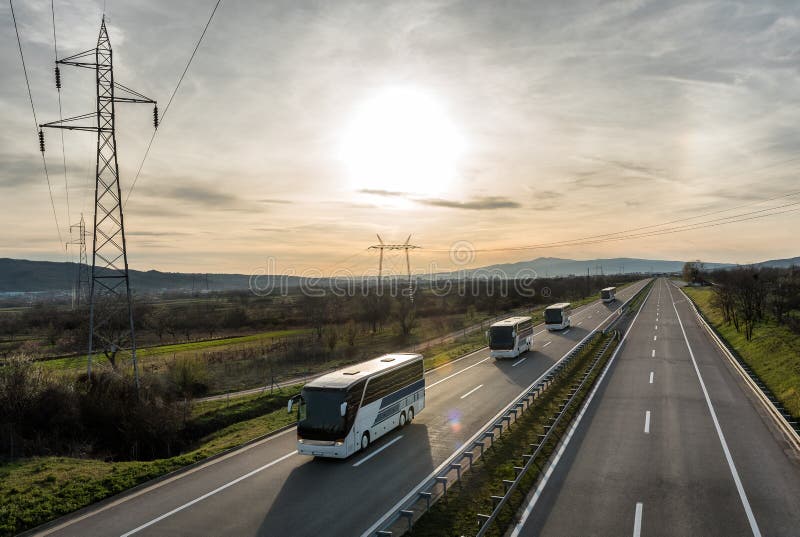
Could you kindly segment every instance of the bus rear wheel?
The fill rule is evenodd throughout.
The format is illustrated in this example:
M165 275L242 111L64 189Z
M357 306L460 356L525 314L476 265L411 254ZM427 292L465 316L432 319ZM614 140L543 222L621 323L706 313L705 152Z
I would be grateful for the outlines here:
M370 441L369 433L365 432L362 436L361 441L361 450L365 450L369 447Z
M408 411L408 423L410 423L413 421L414 417L414 408L412 407L410 407Z

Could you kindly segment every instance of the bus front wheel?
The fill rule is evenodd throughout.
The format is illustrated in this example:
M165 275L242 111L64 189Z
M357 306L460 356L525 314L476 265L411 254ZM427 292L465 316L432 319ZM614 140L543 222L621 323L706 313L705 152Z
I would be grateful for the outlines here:
M405 426L407 422L406 420L406 416L405 412L401 412L400 414L399 421L399 427L401 427L401 428Z
M370 441L369 433L365 432L362 436L361 441L361 450L364 450L368 448Z
M410 407L408 411L408 423L412 422L414 418L414 408L412 407Z

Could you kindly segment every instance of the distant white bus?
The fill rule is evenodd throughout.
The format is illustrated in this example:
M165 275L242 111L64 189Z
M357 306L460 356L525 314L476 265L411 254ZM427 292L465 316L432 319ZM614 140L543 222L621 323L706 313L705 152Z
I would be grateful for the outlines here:
M615 301L615 295L616 287L608 287L600 290L600 297L603 303L609 303Z
M531 349L533 345L533 323L531 317L512 317L492 324L487 332L487 336L489 341L490 356L496 358L514 358Z
M571 325L571 319L570 315L571 305L570 303L558 303L547 307L544 312L545 325L548 330L561 330L567 328Z
M399 353L389 354L321 376L305 385L300 394L289 401L288 412L297 406L297 448L299 453L322 457L345 458L360 450L364 450L373 442L390 431L411 422L425 407L425 386L423 356L419 354Z

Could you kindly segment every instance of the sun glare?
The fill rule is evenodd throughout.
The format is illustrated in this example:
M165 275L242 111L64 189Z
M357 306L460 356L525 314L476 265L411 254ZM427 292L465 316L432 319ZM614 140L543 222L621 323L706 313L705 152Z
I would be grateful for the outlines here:
M436 101L424 93L412 88L393 88L380 93L363 104L356 112L343 137L340 156L346 167L352 187L357 190L377 190L425 195L434 195L445 191L456 175L458 162L464 148L462 136Z

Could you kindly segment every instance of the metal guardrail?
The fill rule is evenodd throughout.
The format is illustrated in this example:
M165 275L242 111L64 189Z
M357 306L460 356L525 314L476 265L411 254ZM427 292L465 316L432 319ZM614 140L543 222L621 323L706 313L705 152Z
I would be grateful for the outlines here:
M460 481L464 472L477 462L502 433L510 429L512 425L552 384L559 373L590 343L596 338L613 330L626 315L629 305L644 291L648 290L649 284L644 286L629 299L621 305L615 318L602 324L594 329L557 362L527 388L514 400L497 414L477 433L465 443L465 448L458 451L438 467L432 474L416 487L395 507L394 513L378 524L377 528L366 534L376 537L390 537L396 534L391 529L405 519L406 526L399 535L411 529L415 519L425 513L440 498L446 497L448 489L451 485ZM579 389L570 390L570 397L562 407L558 417L552 419L546 434L551 433ZM512 483L517 483L519 479L506 482L506 494L502 497L496 496L498 504L512 489ZM526 455L526 466L532 462L540 447L530 457ZM493 520L492 515L478 515L488 520ZM600 358L596 357L592 365L592 369ZM582 378L581 387L588 376ZM518 472L518 478L525 472ZM539 447L545 443L540 440ZM487 527L485 521L481 527ZM497 505L493 513L497 512Z
M562 401L555 416L551 417L544 429L544 434L539 435L537 443L530 445L532 453L522 455L523 466L514 466L516 476L514 480L503 480L504 492L502 496L490 496L494 503L494 507L490 515L477 513L479 529L475 537L483 537L489 529L531 466L538 466L535 461L546 445L554 436L558 426L587 382L601 360L613 343L618 339L618 335L608 340L604 346L597 352L590 366L584 373L579 382L571 387L568 393L568 397Z
M726 357L744 378L747 383L785 431L794 445L796 449L800 450L800 423L785 407L768 387L730 344L721 336L694 302L681 290L687 299L700 323Z

